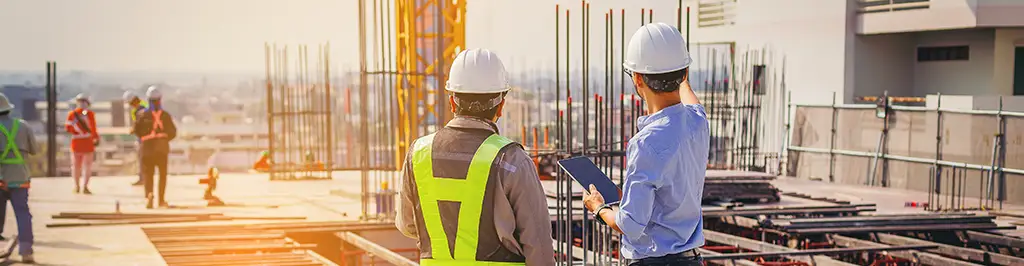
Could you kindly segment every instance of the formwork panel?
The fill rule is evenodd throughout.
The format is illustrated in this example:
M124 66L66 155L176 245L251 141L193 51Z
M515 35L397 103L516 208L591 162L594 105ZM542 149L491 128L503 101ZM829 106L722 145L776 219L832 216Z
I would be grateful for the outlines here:
M830 144L831 132L831 121L832 109L825 107L813 107L801 106L796 108L792 137L790 145L803 147L828 149Z
M872 158L841 155L837 154L835 157L835 183L857 185L861 185L865 184L870 172ZM875 167L875 172L876 180L880 180L881 167Z
M904 111L897 112L891 116L888 140L888 153L893 155L906 156L920 158L935 158L936 144L935 134L937 130L936 125L936 116L934 112L916 111Z
M790 173L794 170L797 177L808 179L814 179L829 180L829 158L828 154L823 154L803 152L790 152L790 162L792 163Z
M981 165L992 165L993 144L998 130L996 117L992 115L949 113L942 113L942 160Z
M868 152L877 152L878 148L879 138L883 129L883 120L875 117L874 109L838 109L837 113L835 149Z
M1005 130L1006 134L1005 145L1006 145L1005 162L1005 168L1024 169L1024 117L1016 116L1006 116L1005 119L1006 126Z

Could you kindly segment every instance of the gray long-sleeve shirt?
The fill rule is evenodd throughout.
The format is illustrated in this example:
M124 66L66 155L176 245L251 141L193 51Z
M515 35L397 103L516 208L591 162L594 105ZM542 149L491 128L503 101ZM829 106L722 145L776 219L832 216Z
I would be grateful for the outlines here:
M495 175L499 180L493 188L494 197L493 206L484 206L492 208L494 217L494 227L504 247L525 257L527 265L554 265L554 253L552 247L551 226L546 199L535 164L522 148L516 145L516 147L507 149L499 155L495 166L500 166ZM402 172L402 180L396 225L403 234L412 238L418 238L417 221L415 209L419 200L416 194L413 174L408 153ZM495 131L493 124L477 119L458 117L448 123L446 127L468 129Z
M14 123L19 123L19 127L15 135L15 142L23 158L27 160L29 155L34 155L37 150L35 138L31 127L23 120L13 118L9 115L0 115L0 123L8 130L13 130ZM30 173L27 165L23 164L21 165L3 165L0 169L0 175L4 181L10 184L15 185L28 182L30 177ZM7 136L0 134L0 153L7 148ZM14 152L7 154L7 158L15 158Z

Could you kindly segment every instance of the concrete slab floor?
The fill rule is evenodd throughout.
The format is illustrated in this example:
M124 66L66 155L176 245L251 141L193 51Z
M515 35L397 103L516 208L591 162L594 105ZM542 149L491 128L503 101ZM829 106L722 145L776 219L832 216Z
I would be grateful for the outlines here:
M205 213L214 212L240 216L306 216L308 221L336 221L355 220L360 216L359 191L359 172L335 172L334 180L316 181L269 181L266 174L222 174L216 195L229 204L244 204L244 207L206 207L202 197L205 186L198 184L199 175L169 177L167 200L170 204L185 207L180 209L163 209L145 210L144 187L130 186L137 178L129 176L111 177L93 177L89 186L94 195L73 194L74 181L70 178L34 178L30 194L30 206L35 234L35 253L36 265L166 265L140 228L144 227L236 223L252 223L275 222L246 220L218 222L178 223L165 224L47 228L48 223L79 221L68 219L52 219L52 215L62 212L113 212L118 201L122 212L185 213ZM2 236L9 237L17 232L13 210L8 205L6 222L3 226ZM0 265L22 265L20 255L14 254ZM334 193L342 196L331 195L331 190L345 193ZM278 208L266 208L276 204Z

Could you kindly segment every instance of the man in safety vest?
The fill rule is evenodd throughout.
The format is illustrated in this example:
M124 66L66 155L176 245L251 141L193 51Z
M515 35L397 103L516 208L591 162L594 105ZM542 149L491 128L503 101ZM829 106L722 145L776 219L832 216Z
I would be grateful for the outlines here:
M65 129L71 136L72 168L72 176L74 177L75 185L74 192L79 193L92 194L88 188L91 175L91 170L95 148L99 141L99 136L97 131L94 112L89 110L91 102L85 94L78 94L75 99L77 104L77 109L69 111L65 124ZM80 187L79 179L84 174L84 183Z
M0 92L0 128L4 141L0 141L0 228L2 228L6 212L6 201L10 201L15 213L18 230L19 252L24 263L33 263L33 245L34 239L32 227L32 216L30 212L28 202L30 182L29 168L25 163L25 155L35 155L37 149L32 131L28 124L24 120L13 118L10 114L14 107L6 96Z
M160 207L168 207L165 196L167 181L167 173L168 155L170 151L169 142L176 137L176 128L171 115L161 108L161 91L156 87L150 87L146 94L149 101L150 107L140 114L137 121L133 127L133 133L140 138L141 144L140 149L144 182L147 201L147 208L153 208L153 194L154 176L156 168L160 169L158 196Z
M149 105L139 97L130 91L126 91L123 96L124 101L129 105L128 111L130 120L130 126L132 126L136 123L138 115L140 115ZM141 173L141 155L139 158L139 179L133 183L133 186L140 186L144 185L144 179Z
M406 236L418 239L422 265L554 265L551 226L545 195L534 163L520 145L499 135L495 122L501 116L505 96L510 89L505 68L496 54L484 49L471 49L460 53L452 64L446 88L451 94L449 98L451 109L456 116L443 128L414 142L404 163L396 226Z

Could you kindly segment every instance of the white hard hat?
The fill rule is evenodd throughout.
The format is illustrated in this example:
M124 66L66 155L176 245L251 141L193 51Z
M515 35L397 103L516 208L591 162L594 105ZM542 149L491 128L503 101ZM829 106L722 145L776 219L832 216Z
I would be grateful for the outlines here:
M485 49L470 49L461 52L455 59L451 67L446 85L446 90L456 93L482 94L506 92L510 89L508 78L508 74L505 69L502 62L495 53Z
M151 86L147 89L146 96L149 99L159 99L163 96L159 88L155 86Z
M88 96L84 93L79 93L75 98L76 101L84 101L89 102L90 100Z
M650 23L637 30L631 38L626 51L623 67L629 71L642 74L661 74L685 69L691 64L692 60L686 48L686 42L679 31L670 25L663 23Z
M1 93L0 94L0 112L5 112L13 110L15 106L11 104L9 99L5 94Z
M131 91L125 91L125 92L123 95L123 100L126 102L130 102L133 100L138 99L138 96Z

